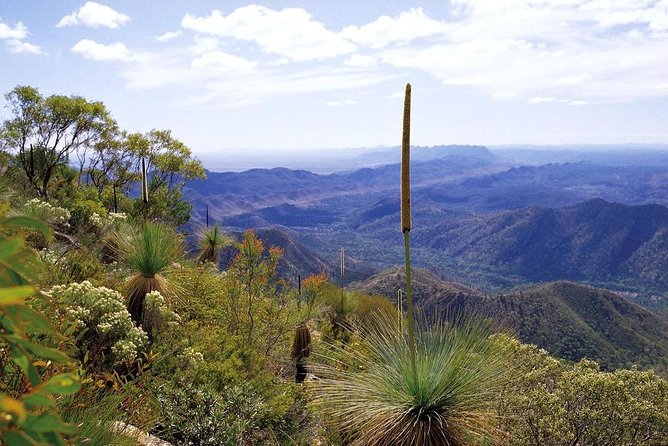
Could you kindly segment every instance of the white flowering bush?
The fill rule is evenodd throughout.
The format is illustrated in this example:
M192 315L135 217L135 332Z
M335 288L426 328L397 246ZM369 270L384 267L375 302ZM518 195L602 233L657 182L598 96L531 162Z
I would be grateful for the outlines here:
M77 325L77 332L75 336L82 358L88 353L88 358L97 365L103 366L108 364L116 365L134 361L137 357L148 345L148 337L144 331L134 325L126 308L123 297L117 292L105 287L96 287L86 280L85 282L54 286L49 293L51 297L56 299L64 307L68 317Z
M50 225L57 225L68 226L68 222L71 216L70 212L64 208L52 205L51 204L35 198L28 201L24 204L23 213L42 221Z
M116 230L120 227L121 224L127 221L127 215L124 213L119 213L109 212L106 216L102 216L96 212L91 215L90 220L91 223L101 230L105 231Z
M142 325L148 331L153 333L158 330L178 325L181 321L180 316L174 312L168 307L164 297L159 291L155 290L145 295L144 304L144 319Z
M204 357L202 353L197 351L191 347L186 347L178 356L181 361L181 366L184 370L189 367L196 368L200 363L204 362Z

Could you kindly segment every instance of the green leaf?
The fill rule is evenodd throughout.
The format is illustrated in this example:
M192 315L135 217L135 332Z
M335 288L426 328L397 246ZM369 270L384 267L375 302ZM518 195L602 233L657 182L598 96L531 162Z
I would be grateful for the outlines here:
M4 288L0 288L0 306L4 306L17 305L23 304L24 300L35 292L34 287L26 285L24 286L19 286Z
M61 374L51 377L48 382L42 384L35 389L35 391L45 392L66 395L73 394L79 391L80 387L79 377L72 373L67 373L65 374Z
M29 414L25 421L19 426L27 431L38 432L36 433L53 432L61 432L66 433L73 432L73 426L66 424L56 415L46 413L37 415Z
M30 408L41 407L50 407L56 404L51 396L40 392L34 391L25 395L21 398L24 403L26 407Z
M40 377L28 356L26 352L19 346L14 344L10 344L10 349L12 361L20 368L29 380L32 386L36 386L40 384Z
M45 438L48 442L48 444L58 446L66 446L66 445L64 441L59 434L51 432L43 434Z
M61 337L46 318L38 312L26 306L11 306L6 309L7 314L16 321L21 321L23 326L23 331L33 334L44 334Z
M15 446L41 446L37 443L24 433L17 431L3 431L5 444Z
M71 358L64 353L58 350L47 347L41 345L19 337L14 335L6 335L8 336L3 336L8 342L17 344L37 356L43 358L63 363L70 362Z
M39 232L47 238L50 238L51 232L47 225L40 221L36 219L26 216L15 216L7 218L2 222L4 226L19 228L30 229Z
M19 252L23 244L21 238L15 237L0 242L0 259L7 260L11 260L11 257L18 252Z

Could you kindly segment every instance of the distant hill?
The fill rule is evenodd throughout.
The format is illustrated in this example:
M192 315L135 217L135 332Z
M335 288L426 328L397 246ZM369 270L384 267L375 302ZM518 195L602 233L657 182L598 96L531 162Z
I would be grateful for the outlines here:
M278 272L279 276L292 282L296 282L298 273L303 279L309 275L324 272L331 276L332 269L331 265L316 254L297 241L290 231L283 228L273 227L271 228L260 228L253 230L257 236L263 243L266 249L276 246L283 250L283 255L278 265ZM238 251L234 248L227 248L221 255L221 265L224 269L230 263ZM242 237L242 233L234 233L231 235L239 241Z
M607 368L627 367L633 364L655 368L663 373L668 372L668 320L628 301L609 291L562 281L548 283L505 294L486 294L476 289L455 283L444 282L426 269L413 268L413 291L416 305L429 314L444 312L473 315L493 319L501 326L517 335L522 341L536 344L557 356L572 360L578 360L584 357L596 360ZM363 282L350 285L371 293L383 295L395 300L397 289L404 288L404 277L403 268L395 268L383 272Z
M626 165L611 165L614 157L608 154L604 164L595 164L596 156L586 156L582 162L539 165L513 165L513 160L479 146L440 146L414 149L412 167L414 228L411 234L417 266L429 267L454 280L492 289L505 289L524 284L558 280L573 280L627 292L626 297L656 309L668 305L668 213L668 170L664 164L642 164L660 158L644 152L627 156ZM183 192L192 204L192 227L203 224L207 205L211 222L219 222L229 230L278 226L290 230L292 238L323 258L335 259L339 248L344 247L352 263L348 280L357 280L401 261L401 235L397 229L399 218L399 165L395 163L354 169L364 161L351 162L351 170L323 175L285 168L255 169L238 173L209 173L207 181L189 181ZM397 148L385 148L349 156L381 160L400 156Z
M531 207L520 210L472 218L458 226L447 225L430 228L431 237L420 237L421 246L437 249L468 263L495 267L534 282L563 279L597 282L619 281L634 276L668 289L668 208L658 205L627 206L595 199L570 207L555 209Z
M398 149L391 148L382 150L384 162L380 166L356 168L357 163L351 163L349 170L323 175L303 170L294 170L285 168L253 169L242 172L207 172L207 179L189 181L184 189L185 195L193 205L192 219L196 222L203 222L205 206L209 205L210 217L216 219L252 212L259 209L286 204L298 206L306 206L332 198L361 196L370 199L377 194L384 195L398 188L399 166L400 153ZM495 172L502 169L497 157L484 147L472 146L441 146L432 148L415 148L412 173L415 186L447 182L466 177L473 172Z

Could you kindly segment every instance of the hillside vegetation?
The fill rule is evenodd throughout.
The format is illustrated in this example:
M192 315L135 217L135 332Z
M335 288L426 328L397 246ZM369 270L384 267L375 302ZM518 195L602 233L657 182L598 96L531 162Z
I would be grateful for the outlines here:
M132 133L121 130L102 103L58 95L45 97L32 87L17 87L7 95L11 116L0 127L0 445L144 445L148 434L172 445L318 445L393 444L426 444L435 438L464 446L584 445L663 446L668 435L668 382L651 370L610 368L634 362L639 348L665 357L665 321L608 293L561 282L529 289L505 299L482 295L473 288L443 282L416 269L416 301L426 308L447 308L452 300L456 319L416 319L382 295L337 287L324 261L281 230L261 230L227 234L216 221L208 227L190 222L190 204L183 199L186 180L203 177L205 171L186 145L166 130ZM535 328L548 344L564 338L563 356L576 359L581 352L595 351L606 370L591 360L564 361L470 316L475 311L492 316L504 312L521 338ZM396 295L398 274L392 273L374 279Z
M418 266L427 267L453 280L499 290L507 290L518 285L558 280L578 281L626 292L635 301L652 308L668 305L668 283L665 274L668 264L666 257L668 177L661 165L647 164L651 158L641 152L635 157L620 157L619 165L614 165L614 157L602 154L599 161L592 155L584 162L509 167L513 160L483 148L416 148L412 172L416 229L414 233L415 261ZM335 264L339 246L350 242L349 254L356 280L395 265L401 254L400 240L392 239L399 213L398 165L391 164L326 175L283 169L259 169L238 173L209 173L210 180L189 182L184 190L194 205L193 220L201 222L206 204L224 224L236 230L280 226L294 231L298 239L325 260Z
M510 332L524 342L538 345L557 357L578 361L585 358L595 360L607 369L636 366L651 367L668 373L668 325L665 319L608 291L570 282L554 282L502 294L487 294L481 291L461 284L444 282L431 272L423 269L415 269L413 273L414 279L414 293L416 304L429 314L439 313L466 314L473 316L481 316L494 320L499 328ZM369 293L382 295L394 300L404 281L403 271L399 267L376 275L364 282L351 285Z

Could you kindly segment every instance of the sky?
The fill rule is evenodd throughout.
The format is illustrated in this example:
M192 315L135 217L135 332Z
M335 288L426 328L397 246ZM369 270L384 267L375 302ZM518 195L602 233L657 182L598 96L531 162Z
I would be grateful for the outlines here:
M668 143L668 0L464 0L420 1L368 0L239 2L235 1L70 1L0 0L0 90L4 95L17 85L34 85L44 94L78 95L104 102L122 128L135 132L165 127L197 153L300 151L315 154L325 149L400 145L403 89L407 81L413 86L412 143L419 145L462 144L575 144ZM0 120L11 116L0 99Z

